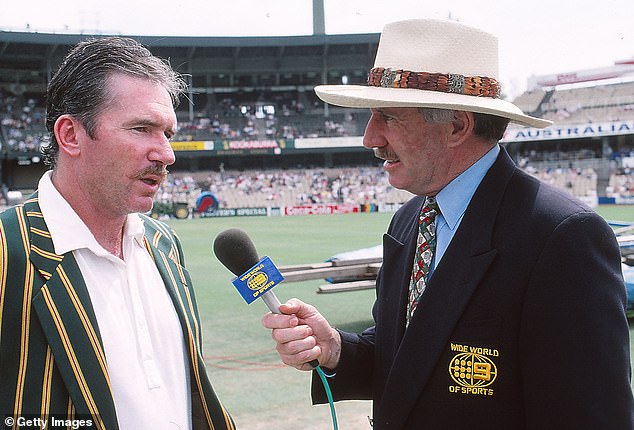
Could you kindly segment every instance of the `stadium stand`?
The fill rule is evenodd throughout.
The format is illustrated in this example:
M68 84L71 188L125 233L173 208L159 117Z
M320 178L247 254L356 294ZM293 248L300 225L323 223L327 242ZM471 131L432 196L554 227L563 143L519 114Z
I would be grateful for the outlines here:
M217 196L222 207L259 207L329 203L351 203L355 204L402 203L409 197L407 193L392 188L380 167L350 166L344 169L329 168L237 171L239 170L175 172L164 185L156 199L158 207L171 208L174 203L186 203L191 212L195 207L196 199L202 191L210 191ZM194 122L180 122L178 140L188 141L197 140L291 139L310 137L360 136L367 119L367 112L336 112L325 120L322 107L311 103L308 108L284 108L295 105L286 98L282 103L264 102L260 106L274 106L269 112L255 116L255 105L241 104L225 97L216 108L212 117L206 112L196 112ZM549 91L541 90L527 91L514 101L526 111L541 110L556 121L577 119L588 122L634 118L634 82L597 87ZM555 185L579 197L595 198L598 194L597 175L591 163L582 168L581 160L602 160L601 148L590 149L581 147L547 150L547 145L534 145L517 153L518 161L528 172L544 181ZM24 153L37 154L41 145L48 140L43 124L44 114L41 98L17 96L3 89L0 93L1 144L3 153ZM615 163L605 190L606 197L634 198L632 172ZM615 151L609 156L612 161L634 156L631 143L625 146L625 150ZM8 188L5 183L0 203L6 205Z
M534 90L526 91L514 99L513 103L517 105L522 111L527 112L537 112L546 95L546 91L542 89L536 89Z
M34 98L30 97L26 98L12 94L0 88L0 113L1 135L2 139L0 143L4 143L3 150L17 152L38 152L41 144L46 138L47 134L44 125L44 109L41 103Z
M158 206L168 208L168 213L175 203L186 203L191 213L195 212L196 198L204 191L209 191L217 197L221 207L230 208L255 207L271 207L318 204L339 204L343 203L357 205L402 204L410 198L411 194L391 187L383 170L379 167L351 167L343 169L275 170L265 171L253 171L198 172L191 174L170 174L157 197ZM555 186L579 198L586 199L597 198L597 175L593 168L550 168L539 170L528 164L524 170L544 182ZM612 174L606 192L609 197L629 198L634 196L634 177L629 168Z
M556 90L551 98L541 106L544 117L556 121L565 121L569 123L578 123L602 121L614 121L634 119L634 81L615 84L594 86L582 88Z
M389 185L385 172L379 167L350 167L342 169L300 169L238 172L234 171L212 172L199 172L183 174L170 174L157 195L157 203L162 207L171 208L174 203L186 203L193 214L196 200L202 191L209 191L217 197L221 207L231 208L283 206L322 204L378 205L379 203L400 204L411 198L411 194L405 191L395 189Z
M609 184L606 190L607 197L620 198L634 198L634 175L630 168L625 168L616 173L611 175Z
M359 145L369 114L367 110L343 109L325 105L314 96L313 86L323 83L364 83L378 43L378 34L257 38L166 38L141 40L155 53L181 67L190 80L190 92L178 110L179 129L174 141L178 159L157 198L157 207L169 208L184 203L191 209L202 191L214 192L222 207L257 207L333 203L358 205L403 202L409 195L391 188L377 161ZM634 203L631 169L634 165L634 79L624 75L620 81L598 81L563 85L533 86L515 99L514 103L527 113L552 119L555 124L542 134L530 129L512 129L502 143L522 168L534 175L590 202L603 198L616 202ZM44 91L51 72L68 48L83 36L0 32L0 153L0 205L16 203L33 189L45 168L38 149L48 140L44 125ZM630 70L621 65L618 72Z

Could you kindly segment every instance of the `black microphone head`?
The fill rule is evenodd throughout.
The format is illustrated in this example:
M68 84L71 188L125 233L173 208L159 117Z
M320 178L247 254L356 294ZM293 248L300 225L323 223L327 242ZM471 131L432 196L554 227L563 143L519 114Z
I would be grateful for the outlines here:
M237 276L241 275L258 262L259 258L255 246L245 231L235 228L230 228L218 234L214 241L213 248L214 253L221 263Z

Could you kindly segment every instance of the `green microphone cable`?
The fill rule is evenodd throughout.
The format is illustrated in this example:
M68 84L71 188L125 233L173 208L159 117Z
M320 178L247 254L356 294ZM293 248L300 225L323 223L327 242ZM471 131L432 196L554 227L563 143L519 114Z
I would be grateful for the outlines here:
M267 255L260 259L253 243L245 231L235 228L230 228L220 233L214 241L213 248L214 253L221 263L237 276L231 281L247 303L252 303L257 297L261 297L271 312L277 314L281 313L279 309L281 305L279 300L271 289L285 279L278 269ZM314 359L308 363L318 372L325 389L330 406L334 430L338 430L336 416L332 394L324 372L320 367L318 360ZM254 291L250 283L252 279L269 281L263 288Z
M333 424L333 429L338 430L338 426L337 421L333 398L328 381L327 380L327 375L323 371L320 366L313 367L317 372L321 380L327 395L328 400L330 407Z

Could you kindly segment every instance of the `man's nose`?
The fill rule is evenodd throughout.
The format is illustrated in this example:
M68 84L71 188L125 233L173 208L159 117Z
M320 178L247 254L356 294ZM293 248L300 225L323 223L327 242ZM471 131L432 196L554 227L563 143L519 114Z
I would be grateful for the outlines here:
M156 148L152 152L150 156L150 160L159 162L166 166L172 165L175 161L175 155L169 139L165 136L161 138L160 137L160 141Z
M378 115L373 112L366 126L365 132L363 138L363 146L367 148L373 148L385 146L386 144L385 138L383 136L383 132L381 122Z

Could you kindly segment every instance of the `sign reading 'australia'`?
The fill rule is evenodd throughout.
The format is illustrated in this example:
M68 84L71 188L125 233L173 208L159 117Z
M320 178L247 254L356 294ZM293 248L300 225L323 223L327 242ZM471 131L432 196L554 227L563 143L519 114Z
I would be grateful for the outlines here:
M543 129L533 128L508 128L501 142L520 142L544 140L589 138L593 137L608 136L630 134L634 134L634 120L618 121L569 125L562 125L554 124L551 126Z

